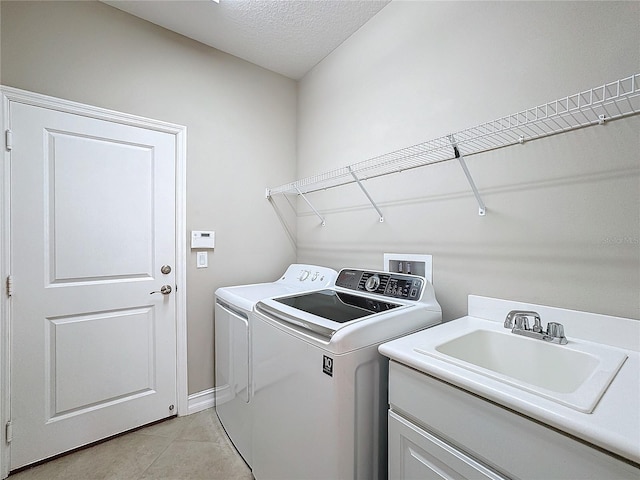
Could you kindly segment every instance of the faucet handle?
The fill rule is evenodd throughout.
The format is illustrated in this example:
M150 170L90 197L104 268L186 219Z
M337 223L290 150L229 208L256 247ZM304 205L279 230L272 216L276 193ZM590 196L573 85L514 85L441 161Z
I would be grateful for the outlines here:
M564 344L568 343L568 342L564 334L564 328L562 324L555 322L549 322L547 325L547 335L554 339L558 339L560 344Z
M560 336L564 336L564 328L562 324L555 322L549 322L547 326L547 334L551 336L557 337Z
M529 324L528 320L527 315L523 314L517 314L515 317L515 328L521 330L529 330Z
M540 323L540 316L537 312L524 310L513 310L508 313L505 319L504 324L504 328L514 328L529 330L529 325L527 317L534 317L534 330L535 332L537 327L541 333L542 329Z

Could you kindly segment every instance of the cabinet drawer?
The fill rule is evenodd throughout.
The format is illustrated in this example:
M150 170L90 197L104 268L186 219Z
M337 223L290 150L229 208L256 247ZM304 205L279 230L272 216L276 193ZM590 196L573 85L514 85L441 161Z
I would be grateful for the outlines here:
M640 476L640 469L606 453L512 411L480 398L432 377L391 360L390 365L389 392L391 410L415 422L421 427L469 454L491 468L515 478L545 478L549 479L568 478L595 479L612 478L637 480Z

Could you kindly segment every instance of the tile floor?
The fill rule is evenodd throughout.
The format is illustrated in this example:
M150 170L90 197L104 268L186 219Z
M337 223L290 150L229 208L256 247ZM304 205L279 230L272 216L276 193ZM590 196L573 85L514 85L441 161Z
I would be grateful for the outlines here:
M9 480L100 480L104 479L139 480L153 479L158 480L253 480L251 472L231 443L221 426L213 409L209 409L189 416L180 417L156 424L59 458L38 466L10 475Z

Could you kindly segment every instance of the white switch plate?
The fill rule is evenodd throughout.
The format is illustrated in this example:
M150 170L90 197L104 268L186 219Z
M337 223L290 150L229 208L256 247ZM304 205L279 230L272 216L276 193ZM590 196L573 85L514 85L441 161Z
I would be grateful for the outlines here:
M202 252L197 252L197 258L196 267L199 268L207 268L208 266L208 252L204 251Z

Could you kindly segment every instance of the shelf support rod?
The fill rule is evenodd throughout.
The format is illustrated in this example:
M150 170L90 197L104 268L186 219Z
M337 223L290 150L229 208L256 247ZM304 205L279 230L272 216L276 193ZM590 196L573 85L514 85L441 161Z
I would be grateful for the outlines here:
M314 207L306 197L300 190L296 185L295 189L297 192L303 199L312 210L317 217L321 220L321 225L324 227L326 224L324 219L320 214Z
M350 166L348 166L349 173L350 173L360 188L379 215L379 220L381 223L385 221L382 213L366 189L362 184L360 180Z
M481 197L477 188L464 159L462 155L459 150L453 134L449 135L449 139L452 145L454 152L455 158L457 158L463 170L472 189L477 202L479 207L478 214L483 217L486 213L486 207Z

